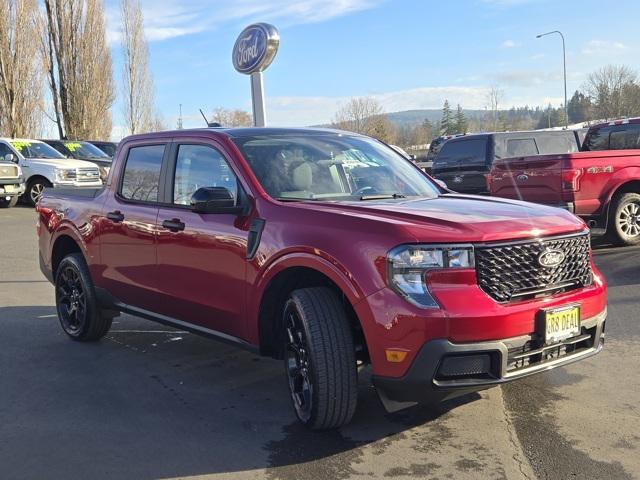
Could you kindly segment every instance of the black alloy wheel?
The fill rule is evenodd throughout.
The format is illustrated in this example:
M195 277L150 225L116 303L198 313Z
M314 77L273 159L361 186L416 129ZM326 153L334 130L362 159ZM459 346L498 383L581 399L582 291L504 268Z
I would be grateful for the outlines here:
M302 422L308 422L311 416L313 400L313 385L311 367L308 348L306 344L304 329L299 313L294 303L290 300L285 307L286 337L286 355L285 360L290 392L295 410L298 417Z

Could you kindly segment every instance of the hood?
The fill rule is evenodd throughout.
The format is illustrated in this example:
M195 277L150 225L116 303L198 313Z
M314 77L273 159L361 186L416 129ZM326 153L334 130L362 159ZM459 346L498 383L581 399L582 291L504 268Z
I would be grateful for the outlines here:
M351 202L330 205L324 204L327 208L340 208L343 214L351 214L400 226L418 242L436 243L441 242L487 242L544 237L578 232L586 228L584 222L572 214L562 209L526 202L481 196L454 194L447 194L431 199L416 199L381 201Z
M87 168L96 167L96 164L92 162L70 158L27 158L27 161L53 167L62 168Z

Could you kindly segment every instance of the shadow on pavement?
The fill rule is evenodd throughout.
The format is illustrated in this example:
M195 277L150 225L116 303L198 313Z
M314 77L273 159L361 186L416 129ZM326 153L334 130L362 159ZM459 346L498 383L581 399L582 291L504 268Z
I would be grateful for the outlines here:
M351 474L350 465L360 457L359 446L382 440L380 448L411 427L431 422L454 407L481 398L475 393L434 408L416 407L391 415L385 413L365 373L360 384L359 408L351 425L334 432L309 432L295 421L289 401L282 363L130 316L118 317L106 339L91 345L73 342L59 329L54 307L4 307L0 309L0 381L2 392L0 403L0 461L5 476L28 478L162 478L221 473L236 473L268 469L267 475L273 478L339 478Z

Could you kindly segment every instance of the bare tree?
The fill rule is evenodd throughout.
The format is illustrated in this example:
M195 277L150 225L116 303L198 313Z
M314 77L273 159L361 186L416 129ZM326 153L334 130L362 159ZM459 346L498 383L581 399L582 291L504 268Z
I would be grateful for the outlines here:
M496 85L490 87L490 89L487 93L487 99L488 107L491 117L492 130L497 132L499 124L499 106L503 99L504 95L504 91Z
M34 32L39 29L37 0L0 0L0 133L11 137L22 136L30 137L36 135L42 121L42 77L37 52L37 42L33 41Z
M250 113L243 110L235 109L234 110L218 107L213 110L212 122L218 123L224 127L244 127L253 125L253 119Z
M332 126L339 129L346 130L371 136L388 143L394 143L396 134L395 129L384 112L382 106L374 98L368 97L351 98L347 103L338 110L334 116Z
M123 90L125 117L128 129L131 134L146 132L154 130L157 123L154 112L154 88L153 81L149 68L149 53L148 44L144 34L143 23L143 15L139 0L121 0L123 64Z
M590 74L584 87L593 107L596 118L606 120L639 114L640 100L640 86L636 72L625 66L608 65Z
M116 96L112 74L111 54L106 42L106 30L103 0L44 0L46 20L46 38L43 42L43 57L48 75L59 132L63 138L109 138L112 128L110 109Z

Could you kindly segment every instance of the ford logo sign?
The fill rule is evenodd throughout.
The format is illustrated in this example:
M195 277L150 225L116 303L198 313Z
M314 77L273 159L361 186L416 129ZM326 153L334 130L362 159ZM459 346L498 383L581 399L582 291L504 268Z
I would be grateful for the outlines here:
M455 176L454 178L453 176L452 182L458 184L463 182L463 177L461 176Z
M248 74L265 70L272 62L276 54L279 44L279 34L276 28L272 25L264 23L257 23L248 26L239 35L235 43L232 54L232 59L234 67L239 73Z
M539 264L543 267L552 268L558 266L564 262L565 258L565 254L563 251L556 249L546 249L539 254L537 259Z
M523 174L517 176L517 181L520 182L524 183L524 182L528 181L529 177L527 176L529 175Z

